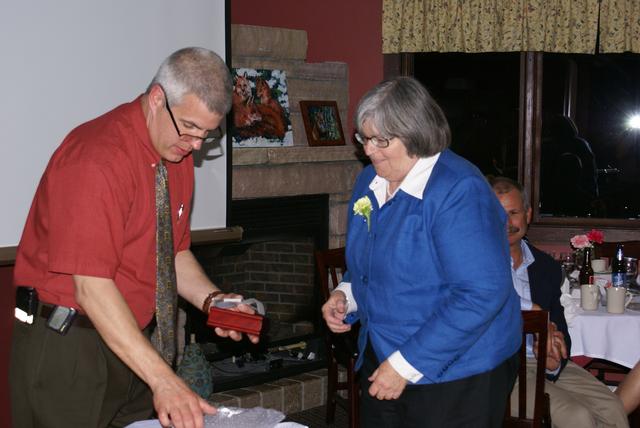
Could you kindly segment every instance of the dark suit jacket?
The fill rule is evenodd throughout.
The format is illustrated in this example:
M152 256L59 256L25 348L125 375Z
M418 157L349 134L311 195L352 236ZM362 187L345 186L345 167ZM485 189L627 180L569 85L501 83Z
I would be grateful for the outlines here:
M560 302L561 290L560 288L563 282L564 277L561 265L550 256L534 247L531 243L526 242L534 257L534 262L528 267L528 271L532 302L537 304L544 310L549 311L550 319L564 335L567 351L570 352L571 346L571 342L564 314L564 309ZM548 376L549 380L555 381L563 370L567 362L567 359L563 359L560 370L556 376Z

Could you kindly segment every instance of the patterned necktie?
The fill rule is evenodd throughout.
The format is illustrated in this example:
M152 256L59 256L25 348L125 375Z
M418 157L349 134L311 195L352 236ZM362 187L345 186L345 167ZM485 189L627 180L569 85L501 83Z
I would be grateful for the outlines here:
M156 167L155 187L157 223L156 235L157 263L156 314L157 326L152 335L151 340L154 346L168 364L172 365L176 352L176 339L175 334L177 315L177 287L173 246L172 227L167 172L165 165L161 161Z

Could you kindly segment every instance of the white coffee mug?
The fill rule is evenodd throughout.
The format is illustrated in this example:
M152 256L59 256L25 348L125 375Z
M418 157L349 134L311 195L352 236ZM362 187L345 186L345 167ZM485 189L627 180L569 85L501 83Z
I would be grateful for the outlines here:
M632 299L633 295L624 287L608 287L607 290L607 310L609 313L618 314L624 313L625 309Z
M599 296L599 290L597 284L581 284L581 291L580 295L581 299L581 305L582 309L587 310L595 310L598 308Z
M607 267L607 261L604 259L598 258L600 259L594 259L591 261L591 265L594 272L605 272Z

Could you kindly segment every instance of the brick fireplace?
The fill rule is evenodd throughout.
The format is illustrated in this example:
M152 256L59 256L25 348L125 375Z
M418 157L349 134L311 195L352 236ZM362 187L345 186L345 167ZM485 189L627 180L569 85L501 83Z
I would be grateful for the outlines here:
M233 155L233 198L229 225L243 227L243 237L240 242L209 246L194 247L193 251L209 276L225 291L235 291L247 297L255 297L266 303L267 313L270 323L269 332L259 346L258 353L268 349L275 343L292 343L307 337L319 337L320 307L321 303L315 276L314 250L344 245L348 204L353 183L362 166L352 146L332 147L303 147L248 149L235 149ZM188 330L196 333L198 343L216 343L216 357L256 351L255 347L218 340L210 329L206 328L201 314L196 313ZM267 381L261 376L251 375L252 379L243 379L228 385L250 385Z
M231 213L234 224L243 228L243 238L240 242L228 244L212 257L197 253L209 277L226 291L256 298L265 304L269 321L268 335L262 340L274 341L311 334L318 331L318 308L320 304L315 279L314 250L327 248L328 242L329 208L329 194L258 198L232 201Z
M295 336L313 332L319 320L319 298L316 288L313 250L344 246L347 206L353 182L362 165L356 156L353 146L305 147L250 149L235 149L233 155L233 198L229 223L244 228L241 242L225 244L221 247L194 247L194 253L210 277L224 290L240 293L248 297L255 297L266 303L274 338Z
M235 291L247 297L256 297L265 303L271 324L269 335L260 347L269 347L269 341L319 334L320 301L315 274L313 250L343 246L345 241L347 208L353 184L362 167L356 147L351 144L350 134L345 128L346 146L309 147L299 107L300 100L335 100L343 120L348 110L348 71L346 64L337 62L312 64L305 62L307 41L303 31L247 26L232 26L232 67L280 69L286 72L294 143L293 147L263 148L234 148L232 155L232 202L228 226L242 226L243 233L241 242L194 247L193 251L211 278L225 291ZM240 397L240 405L266 405L263 389L275 388L283 403L296 401L283 398L291 387L298 388L301 381L303 392L324 384L324 375L299 374L300 379L283 379L273 382L256 375L254 384L265 382L271 383L229 391L234 400L241 396L260 397L258 402L245 403ZM216 340L206 328L197 342ZM300 409L323 403L305 398ZM225 396L212 397L214 402L224 402ZM201 319L195 321L191 327L204 326Z
M300 100L335 100L343 119L348 111L348 67L340 62L306 63L307 40L305 31L278 28L232 25L232 67L279 69L286 72L294 146L263 148L234 148L232 154L232 202L228 225L243 227L242 242L211 247L194 248L194 252L211 278L222 288L264 301L274 328L286 323L292 328L291 333L273 331L275 337L289 334L294 336L317 328L320 304L316 290L313 250L344 246L347 206L353 184L363 165L347 131L346 146L309 147L299 106Z

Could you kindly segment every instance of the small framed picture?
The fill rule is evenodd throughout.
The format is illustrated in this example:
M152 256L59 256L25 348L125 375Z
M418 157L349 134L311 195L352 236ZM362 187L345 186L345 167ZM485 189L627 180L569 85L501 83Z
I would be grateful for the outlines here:
M326 146L345 145L345 141L342 126L336 101L300 101L300 106L309 146Z

